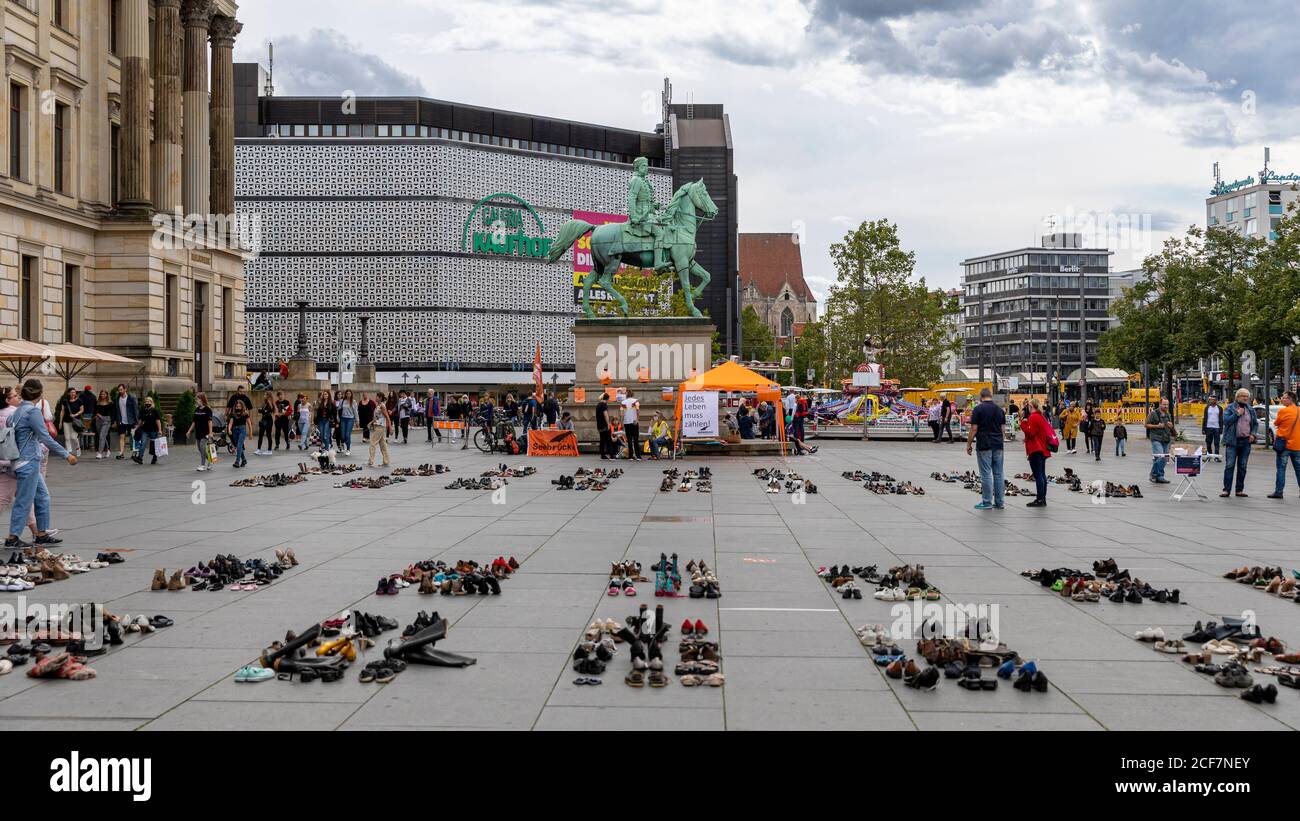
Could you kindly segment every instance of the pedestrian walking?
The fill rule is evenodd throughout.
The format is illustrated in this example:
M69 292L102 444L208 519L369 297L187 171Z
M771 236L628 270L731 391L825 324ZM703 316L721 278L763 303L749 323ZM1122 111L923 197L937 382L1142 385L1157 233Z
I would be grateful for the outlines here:
M21 388L21 402L7 422L8 427L14 428L15 443L19 452L19 458L10 465L16 480L16 488L11 510L9 534L5 541L5 547L17 549L40 545L58 544L62 541L50 533L50 511L51 499L41 467L45 454L41 451L42 447L64 459L71 465L77 465L77 457L66 450L51 436L42 409L43 386L39 379L28 379ZM20 535L34 509L35 523L33 543L23 542Z
M387 467L390 463L390 456L387 438L387 431L391 424L391 418L385 403L377 403L369 423L370 436L368 449L369 453L367 465L373 468L376 450L378 449L382 457L382 466Z
M101 390L95 405L92 419L97 441L96 459L109 459L113 419L113 404L107 391Z
M212 462L211 437L215 419L214 412L205 393L201 392L196 395L196 405L193 415L192 423L185 435L194 437L200 458L196 471L206 471L211 469Z

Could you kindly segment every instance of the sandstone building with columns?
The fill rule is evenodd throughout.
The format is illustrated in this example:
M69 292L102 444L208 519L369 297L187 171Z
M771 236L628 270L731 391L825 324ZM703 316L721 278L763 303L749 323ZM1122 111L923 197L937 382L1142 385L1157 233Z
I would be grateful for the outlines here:
M166 395L192 387L223 392L245 378L243 269L250 243L227 222L234 213L234 117L232 51L239 28L234 0L0 0L0 31L4 32L6 80L0 87L6 115L0 128L0 338L87 345L134 359L141 364L93 370L76 381L106 389L121 381Z

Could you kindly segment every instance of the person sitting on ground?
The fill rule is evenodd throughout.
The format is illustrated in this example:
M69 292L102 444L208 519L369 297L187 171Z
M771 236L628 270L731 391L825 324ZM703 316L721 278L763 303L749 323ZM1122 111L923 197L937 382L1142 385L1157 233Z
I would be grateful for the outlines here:
M574 428L572 417L569 412L566 411L561 414L558 425L558 430L573 430Z
M253 385L253 390L269 390L271 386L267 372L263 369L258 375Z

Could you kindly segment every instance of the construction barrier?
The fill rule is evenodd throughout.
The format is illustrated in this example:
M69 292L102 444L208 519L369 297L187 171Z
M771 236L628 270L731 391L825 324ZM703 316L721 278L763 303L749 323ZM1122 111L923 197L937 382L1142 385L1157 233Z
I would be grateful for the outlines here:
M450 444L458 440L462 440L462 449L468 449L470 435L468 422L456 420L444 420L434 419L432 425L433 429L439 431L447 431L446 435L435 440L436 444L446 443ZM455 436L459 432L461 436Z

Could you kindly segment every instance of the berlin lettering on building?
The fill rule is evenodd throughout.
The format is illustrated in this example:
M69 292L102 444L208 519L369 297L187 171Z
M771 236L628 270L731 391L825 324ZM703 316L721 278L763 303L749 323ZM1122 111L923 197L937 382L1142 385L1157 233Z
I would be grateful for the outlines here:
M461 246L462 252L544 259L549 251L552 240L544 236L545 228L536 211L523 198L507 193L496 193L483 198L475 203L464 225ZM525 212L532 217L537 229L537 235L527 235L528 224L525 218Z

